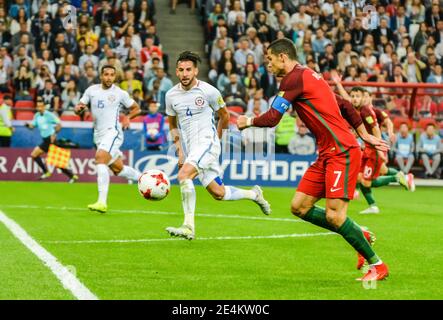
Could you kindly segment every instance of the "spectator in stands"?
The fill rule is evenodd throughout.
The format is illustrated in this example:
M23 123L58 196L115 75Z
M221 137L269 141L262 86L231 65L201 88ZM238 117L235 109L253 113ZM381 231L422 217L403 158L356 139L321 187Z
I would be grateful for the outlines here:
M381 18L380 20L380 24L376 29L372 31L372 34L374 38L375 44L378 45L381 43L381 37L385 35L390 44L394 42L394 36L393 32L389 27L388 23L389 23L387 18Z
M233 27L236 22L237 18L239 15L242 16L242 21L246 21L246 14L242 9L240 0L233 0L232 3L230 10L228 13L227 18L227 22L228 28Z
M366 30L363 29L361 19L359 18L355 18L353 27L351 30L351 39L352 47L355 51L360 52L364 46L364 42L366 34Z
M264 14L266 17L266 21L267 19L267 15L268 15L266 11L264 11L263 1L262 0L258 0L254 2L254 10L249 12L247 16L247 21L246 21L248 25L252 25L257 22L259 21L259 16L260 14Z
M76 83L74 80L70 80L67 84L61 95L62 105L61 110L57 110L60 115L63 114L74 114L73 110L76 105L80 102L81 95L79 91L77 89Z
M400 26L404 26L407 30L409 30L410 20L405 14L405 8L403 5L399 5L398 7L395 15L391 17L390 24L391 29L395 32Z
M291 20L290 16L288 12L284 11L283 1L279 0L278 0L273 3L273 10L270 10L270 12L268 18L269 24L274 30L278 30L279 28L279 16L283 15L286 24L286 28L289 29L291 28L291 24L290 20Z
M325 52L319 56L318 62L321 73L322 72L334 70L337 68L338 63L336 55L334 53L334 49L332 44L328 43L325 48Z
M65 89L68 82L72 80L77 81L77 78L74 77L71 71L71 66L69 65L65 65L63 68L63 72L61 76L57 78L57 84L60 90L64 90Z
M240 48L235 51L234 58L236 62L237 67L240 71L244 70L245 67L247 62L247 58L250 54L254 59L254 63L256 63L255 53L249 48L249 42L247 38L248 37L244 37L239 40L239 47Z
M112 7L109 1L107 0L102 0L100 6L97 10L94 17L96 25L101 25L105 22L107 22L112 21L113 17ZM105 28L105 34L107 37L107 33Z
M230 82L230 75L236 72L233 68L233 65L231 61L226 61L224 67L219 75L217 79L217 88L220 92L224 92L224 91L229 84Z
M44 83L44 88L40 90L37 92L37 96L42 98L44 103L47 107L47 109L48 109L52 111L58 111L60 106L60 98L58 90L54 87L54 83L49 79L46 79Z
M154 101L160 104L159 108L159 112L160 112L165 115L165 106L166 108L165 102L165 98L166 92L160 90L161 81L158 79L153 78L153 85L152 90L149 90L149 94L146 96L145 100L150 101Z
M148 150L161 150L161 147L166 143L166 137L164 129L164 125L165 119L163 115L159 112L159 108L160 104L158 102L151 100L148 107L149 113L144 117L143 122L143 127L144 129L146 146Z
M264 13L260 13L258 17L258 20L254 21L253 26L257 31L259 37L262 43L269 42L270 42L274 39L275 35L275 31L274 30L271 26L267 24L268 16Z
M20 9L19 9L17 17L12 19L10 26L10 31L13 36L21 30L22 30L22 25L26 26L26 30L30 32L31 23L31 19L28 18L26 11L22 8Z
M246 92L244 87L239 80L238 74L232 73L229 76L229 84L225 86L225 90L222 93L224 98L226 102L231 102L237 105L240 105L245 108L245 104L244 102L246 98Z
M113 31L110 25L106 25L104 28L103 36L101 37L99 41L100 47L101 49L106 44L112 49L116 48L118 46L118 42L115 38L113 34Z
M0 92L3 93L11 91L9 86L10 76L3 62L3 59L0 58Z
M412 52L407 54L407 60L403 65L403 70L406 75L407 73L408 82L416 83L417 82L423 82L423 78L422 73L426 68L426 64L423 62L417 59L414 52Z
M161 68L157 69L157 70L155 78L151 79L147 86L147 89L151 91L153 88L153 83L156 79L160 81L160 86L159 88L160 92L165 93L170 89L173 87L173 83L167 76L164 70L164 69Z
M28 61L28 65L30 66L34 65L33 64L32 58L27 55L25 46L20 46L17 51L17 53L18 54L14 55L13 62L13 70L15 71L19 70L18 69L21 65L24 59Z
M89 44L87 44L86 47L86 53L82 55L79 59L79 63L78 65L82 72L84 72L84 65L86 61L90 61L93 63L95 71L96 70L98 70L99 60L97 56L95 55L94 54L94 50L93 45Z
M428 77L426 82L429 83L441 84L443 83L442 72L442 66L440 65L435 65L435 66L432 72L429 77Z
M254 96L248 101L246 113L251 115L252 116L257 116L267 111L269 106L267 101L263 98L263 91L259 89L257 91L256 89Z
M245 37L246 33L246 32L249 27L249 25L245 23L245 20L244 15L240 14L239 13L236 17L235 22L233 25L229 26L228 33L229 37L233 39L235 45L244 35Z
M415 144L413 135L409 131L408 125L406 123L402 123L400 126L396 141L393 150L395 154L395 159L401 171L402 171L406 174L408 174L414 163L415 158L414 157L414 152Z
M14 78L15 99L16 101L21 100L32 100L32 98L30 94L30 91L33 87L33 75L31 71L25 66L23 65L19 67L19 68L16 72Z
M140 89L134 89L132 93L132 97L135 102L140 106L145 102L142 99L143 95L142 97L142 91L141 93Z
M3 46L9 46L12 38L10 31L6 28L5 22L2 20L0 20L0 45Z
M372 73L373 71L374 66L376 65L377 61L376 57L373 54L373 50L369 47L364 47L362 56L360 56L359 60L364 70L368 73Z
M314 154L316 150L315 147L315 142L314 138L309 135L308 130L304 123L300 123L298 127L298 131L293 137L290 141L288 145L288 150L290 154L303 155L310 155Z
M275 76L275 75L268 71L266 64L262 69L263 69L263 71L260 80L260 88L264 89L263 90L264 96L267 99L275 95L278 89L277 80Z
M79 32L77 36L77 40L78 42L80 38L84 38L85 40L86 45L91 45L92 47L92 52L96 52L98 48L98 37L90 28L88 24L80 24L79 27Z
M144 64L144 80L143 78L144 83L149 83L150 80L155 77L157 70L157 69L162 68L164 69L164 65L161 61L157 56L153 55L152 59L151 59Z
M338 67L341 71L345 71L346 67L350 65L351 63L351 57L354 56L358 57L358 54L354 51L352 51L352 44L350 43L345 43L343 47L343 50L339 53L338 54Z
M134 74L132 70L128 69L126 69L124 75L124 80L120 83L120 87L124 90L126 91L132 96L134 90L137 89L141 92L142 96L143 94L143 87L142 82L134 78Z
M12 124L13 115L11 109L13 106L13 101L11 96L5 95L3 98L3 102L0 106L0 148L5 147L10 147L12 134L14 133L14 128Z
M322 29L317 29L316 31L316 35L315 39L312 44L312 47L317 56L321 55L325 53L325 49L326 45L332 44L330 40L326 38L325 39L324 33Z
M163 57L163 53L159 46L154 45L154 37L150 36L147 36L144 43L145 45L141 50L140 52L141 62L143 64L152 59L154 53L155 53L157 58L158 57L161 61Z
M438 21L443 21L443 12L440 8L440 5L437 3L433 3L431 7L426 10L425 15L425 21L427 25L428 26L429 26L431 30L435 31L437 27L438 23Z
M310 27L312 23L312 19L310 15L306 12L307 7L305 5L301 4L298 8L298 12L293 14L290 19L290 22L292 26L297 25L297 26L301 23L306 28Z
M418 147L418 151L420 155L421 160L423 161L423 165L425 169L425 178L439 178L439 174L437 171L439 167L441 160L441 154L443 151L443 149L440 136L435 132L435 124L429 123L426 127L425 132L421 135Z
M226 45L226 39L222 38L217 38L214 43L216 44L212 48L210 58L210 66L212 70L217 70L217 63L221 60L223 53L227 48ZM216 76L216 74L213 74L212 76L213 80Z
M394 66L393 76L388 78L388 81L391 82L400 83L404 83L408 82L408 79L404 71L403 67L399 64Z

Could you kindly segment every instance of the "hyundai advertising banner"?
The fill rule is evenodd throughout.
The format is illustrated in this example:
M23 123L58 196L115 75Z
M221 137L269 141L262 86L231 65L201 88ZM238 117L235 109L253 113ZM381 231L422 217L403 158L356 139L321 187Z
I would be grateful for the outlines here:
M264 186L296 187L305 171L316 160L316 155L306 156L300 156L285 154L274 154L271 158L255 159L244 154L236 154L229 157L220 158L224 184L252 186L256 184ZM32 149L28 148L0 148L0 180L33 181L37 180L42 173L37 165L30 156ZM177 183L178 159L169 152L155 152L124 150L125 162L142 172L151 169L158 169L163 171L169 176L172 183ZM95 155L95 149L71 149L72 153L70 161L70 166L74 173L80 176L80 182L96 182ZM48 167L53 174L47 181L67 181L67 177L56 168ZM126 180L112 175L111 181L126 183Z
M32 148L0 148L0 180L31 181L37 181L42 174L42 171L31 157ZM69 165L73 172L79 176L79 182L96 182L95 150L91 149L71 149L71 157ZM69 179L60 170L48 165L48 169L53 175L45 181L66 181ZM126 182L124 178L116 177L111 174L111 182ZM126 163L132 162L129 151L123 151Z

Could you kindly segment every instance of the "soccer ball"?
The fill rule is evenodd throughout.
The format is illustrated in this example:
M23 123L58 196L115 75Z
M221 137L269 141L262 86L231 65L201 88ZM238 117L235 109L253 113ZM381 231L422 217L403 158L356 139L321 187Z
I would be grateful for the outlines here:
M163 199L169 194L170 188L170 182L168 176L164 172L160 170L153 169L144 172L140 177L138 181L138 188L140 193L145 199L158 201Z

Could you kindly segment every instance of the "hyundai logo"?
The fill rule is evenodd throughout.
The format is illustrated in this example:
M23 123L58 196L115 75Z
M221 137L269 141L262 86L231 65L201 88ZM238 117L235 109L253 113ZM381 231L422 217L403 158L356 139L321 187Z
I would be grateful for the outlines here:
M151 169L157 169L163 171L168 176L171 181L177 179L177 174L175 171L178 162L178 158L162 154L157 154L153 155L150 155L143 157L136 161L135 168L141 172L144 172Z

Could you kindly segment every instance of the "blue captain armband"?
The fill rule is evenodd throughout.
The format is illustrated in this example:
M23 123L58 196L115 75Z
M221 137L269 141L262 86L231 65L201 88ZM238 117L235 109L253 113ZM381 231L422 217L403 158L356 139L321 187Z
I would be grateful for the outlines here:
M271 107L275 109L280 113L283 114L288 110L291 105L291 104L289 101L282 97L278 95L277 95L273 101Z

